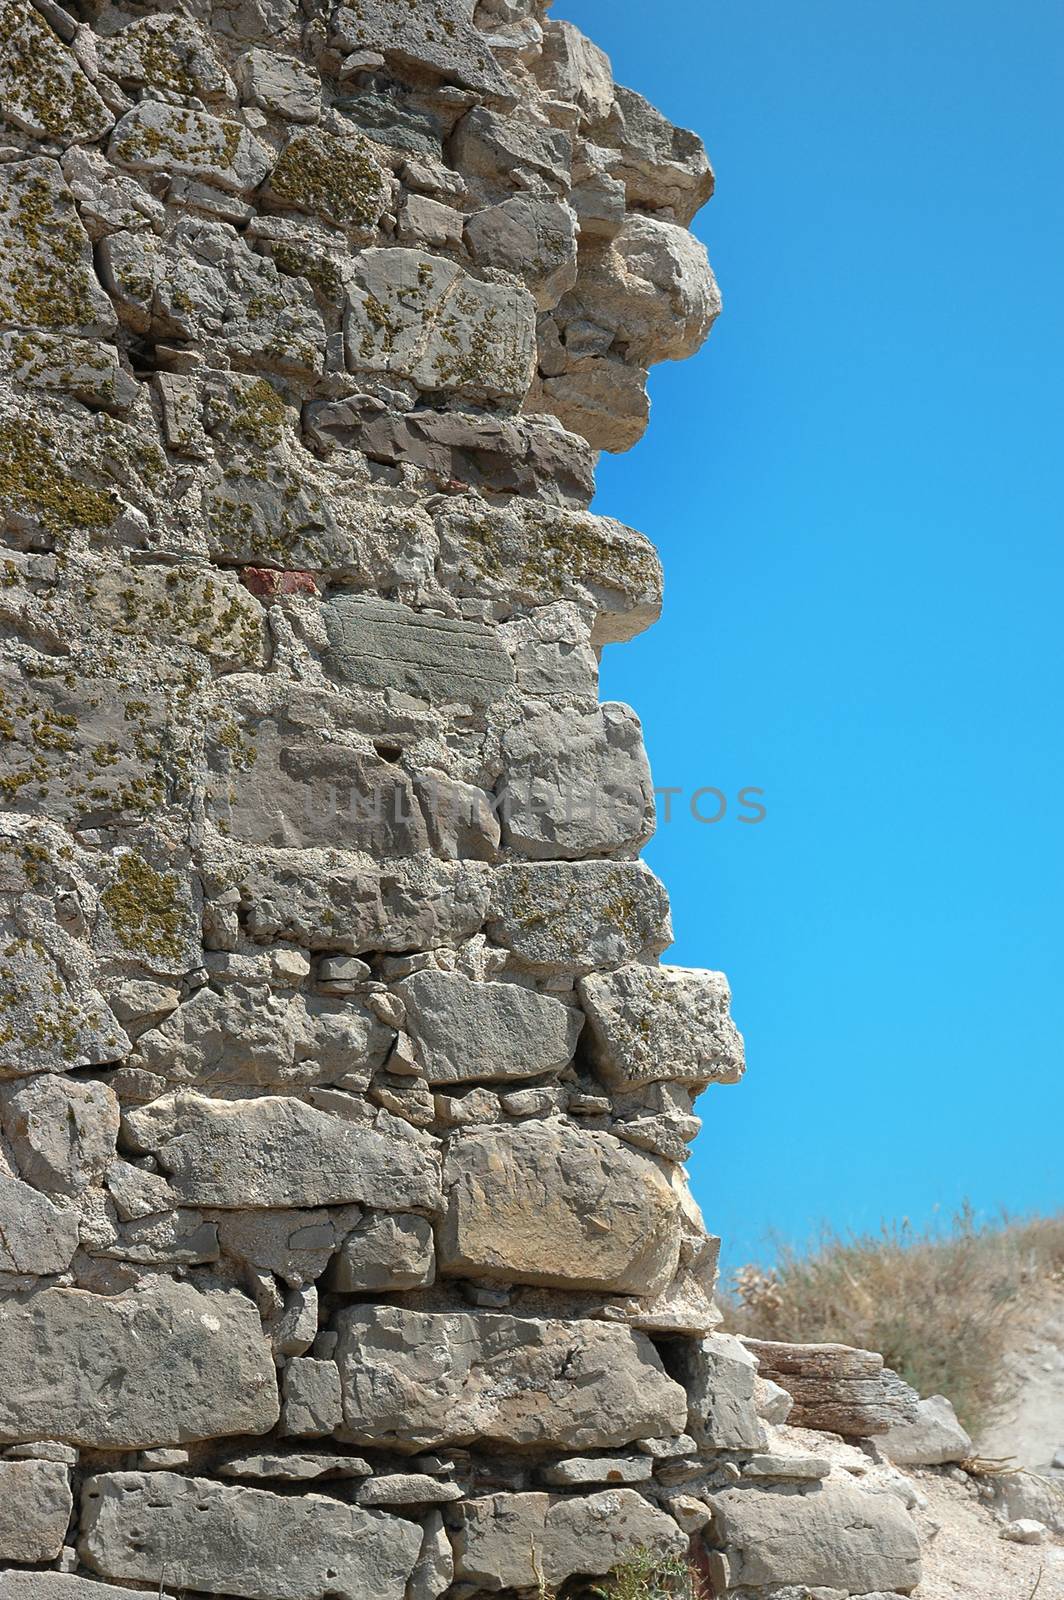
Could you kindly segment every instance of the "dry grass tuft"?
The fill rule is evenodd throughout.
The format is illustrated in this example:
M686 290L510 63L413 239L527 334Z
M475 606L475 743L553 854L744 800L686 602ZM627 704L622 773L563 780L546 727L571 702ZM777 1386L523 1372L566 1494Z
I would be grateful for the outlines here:
M732 1292L721 1299L726 1329L755 1337L806 1342L835 1341L882 1352L887 1363L923 1394L941 1393L950 1397L967 1429L977 1434L1008 1397L1004 1358L1010 1317L1034 1294L1042 1281L1064 1277L1064 1216L977 1226L967 1206L947 1232L933 1227L917 1233L907 1222L883 1227L878 1234L844 1237L826 1230L816 1247L803 1255L785 1246L771 1271L750 1265L736 1272Z

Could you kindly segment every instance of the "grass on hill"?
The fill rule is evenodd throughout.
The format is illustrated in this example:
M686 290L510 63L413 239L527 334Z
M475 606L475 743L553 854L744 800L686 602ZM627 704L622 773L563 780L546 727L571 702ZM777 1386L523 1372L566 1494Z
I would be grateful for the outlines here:
M882 1352L888 1364L923 1394L944 1393L953 1403L965 1427L976 1436L1009 1397L1007 1372L1003 1362L1009 1336L1009 1322L1046 1280L1064 1278L1064 1216L978 1225L966 1206L948 1231L933 1227L917 1232L907 1223L884 1226L879 1233L845 1237L827 1229L813 1249L802 1254L784 1245L772 1270L747 1265L735 1274L733 1288L720 1298L727 1330L752 1337L800 1342L838 1342Z

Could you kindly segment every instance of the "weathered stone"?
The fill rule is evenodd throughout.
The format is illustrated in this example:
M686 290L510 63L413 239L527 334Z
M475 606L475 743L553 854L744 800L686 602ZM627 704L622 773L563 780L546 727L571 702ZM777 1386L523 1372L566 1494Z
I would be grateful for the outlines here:
M506 693L513 683L513 667L495 632L482 625L414 611L394 602L343 595L330 603L324 612L330 647L328 660L334 674L344 683L376 690L396 690L432 704L464 704L476 708L487 707Z
M413 1040L424 1075L431 1084L510 1081L560 1071L571 1062L583 1020L580 1012L556 999L512 983L476 983L458 973L427 970L410 975L395 987L406 1008L406 1029Z
M585 1497L556 1498L544 1493L500 1494L465 1501L455 1544L455 1576L490 1592L512 1588L533 1589L545 1582L558 1585L575 1573L592 1576L605 1575L642 1550L663 1558L686 1554L688 1540L673 1520L630 1489L616 1489Z
M424 392L447 394L458 393L473 402L508 406L516 410L529 388L534 370L535 306L526 289L476 280L451 261L410 249L369 249L353 259L349 270L344 328L348 368L353 372L368 372L408 379Z
M452 207L424 195L409 193L405 196L398 218L398 241L405 246L431 250L462 251L464 215Z
M465 237L474 261L507 270L524 282L540 310L552 309L577 281L577 234L575 213L562 201L521 195L474 213L465 222Z
M658 955L672 940L667 897L661 883L642 862L590 862L513 864L495 870L488 932L493 940L511 951L517 962L535 972L584 974L595 968Z
M165 1571L178 1568L180 1586L260 1600L320 1600L325 1594L342 1594L350 1600L401 1600L421 1547L420 1529L400 1519L369 1512L316 1494L290 1498L251 1488L221 1485L209 1479L162 1474L112 1473L88 1479L83 1492L79 1552L84 1562L105 1577L153 1582Z
M884 1365L880 1354L832 1343L803 1344L747 1339L742 1342L757 1361L760 1373L784 1387L795 1402L788 1418L789 1424L859 1438L885 1434L893 1425L916 1421L919 1396Z
M807 1494L749 1487L735 1488L707 1496L713 1511L713 1543L726 1549L732 1587L792 1584L838 1588L849 1594L865 1594L877 1590L910 1592L920 1580L920 1553L917 1529L899 1501L891 1494L868 1495L854 1486L829 1484Z
M654 831L653 787L638 719L628 706L608 702L582 715L573 710L532 703L506 731L501 744L506 765L504 801L501 809L504 844L533 859L612 854L633 855Z
M272 1273L293 1285L311 1283L321 1276L349 1230L355 1226L361 1215L359 1207L351 1206L332 1211L310 1210L233 1211L220 1213L218 1219L219 1240L223 1253L258 1271Z
M57 162L41 158L0 165L0 321L6 325L94 337L107 338L117 326L114 311L93 270L91 246ZM34 12L20 1L18 9ZM0 26L6 28L9 11Z
M690 131L672 126L648 101L634 91L618 85L607 123L598 131L598 139L618 152L621 159L615 170L625 185L629 208L672 212L676 220L686 226L713 192L714 177L701 140Z
M235 93L233 85L208 35L190 18L168 13L164 15L141 17L98 43L97 53L101 69L127 88L138 89L147 87L171 91L176 95L209 101L233 99Z
M5 1382L0 1392L0 1441L51 1437L93 1449L130 1449L240 1433L264 1433L276 1422L279 1411L272 1357L253 1307L241 1294L198 1290L189 1285L159 1279L136 1291L112 1297L53 1287L28 1296L12 1295L0 1305L0 1328L5 1356Z
M539 408L552 412L566 428L583 436L593 448L616 453L630 449L641 439L649 422L648 373L644 368L630 366L616 353L575 359L567 371L544 378L540 386Z
M443 1515L437 1511L431 1511L425 1521L421 1553L408 1587L407 1600L438 1600L454 1581L454 1559L452 1546L444 1524Z
M262 608L232 576L204 566L188 564L176 566L99 567L91 573L91 609L103 625L121 634L162 636L180 642L208 657L217 671L262 668L266 665L266 630Z
M451 144L451 159L467 180L477 180L490 192L509 190L515 178L525 180L523 187L564 191L570 177L572 149L570 136L565 132L521 116L505 116L479 105L470 110L456 127Z
M374 156L369 142L357 133L339 135L317 129L294 133L283 148L270 177L267 194L275 205L319 215L341 227L367 230L370 237L391 200L391 180Z
M143 1600L143 1589L132 1590L68 1574L51 1571L9 1571L0 1575L0 1592L5 1600Z
M217 1227L213 1222L206 1221L198 1211L174 1210L137 1219L121 1224L110 1241L86 1243L86 1251L94 1257L106 1260L126 1261L149 1267L170 1267L205 1264L219 1260L220 1250Z
M544 29L542 52L534 65L535 74L539 83L553 95L578 107L584 119L593 125L608 117L614 98L614 86L609 57L569 21L548 19Z
M754 1401L754 1392L757 1364L740 1342L729 1334L714 1333L695 1345L684 1348L683 1357L683 1379L690 1403L688 1430L702 1450L763 1450L767 1442L767 1434L759 1419Z
M0 1562L40 1563L56 1560L62 1548L73 1506L68 1469L65 1465L48 1461L0 1461ZM4 1575L0 1572L0 1594L6 1594Z
M427 1219L414 1215L370 1213L344 1238L329 1274L329 1288L345 1293L392 1292L420 1287L432 1283L435 1276L433 1230Z
M303 62L256 46L241 56L236 65L237 75L245 97L252 104L294 123L312 123L318 120L321 110L321 85L317 74Z
M272 165L271 153L239 122L220 119L204 112L171 106L155 100L145 100L121 118L110 141L109 156L120 166L147 172L162 171L218 184L223 189L239 192L253 189L265 178Z
M442 1504L462 1499L462 1489L458 1484L446 1482L424 1473L398 1473L375 1476L359 1487L355 1502L365 1507L418 1506Z
M373 1470L369 1462L358 1456L329 1453L274 1453L261 1451L230 1456L219 1464L218 1471L223 1477L303 1483L323 1480L369 1477Z
M440 1269L447 1274L576 1289L592 1289L645 1296L660 1294L676 1272L680 1241L677 1198L670 1184L652 1161L627 1149L608 1134L583 1131L561 1121L531 1121L516 1127L486 1128L451 1140L443 1172L446 1206L438 1241Z
M0 22L0 116L31 135L67 145L79 140L92 141L101 137L114 123L114 116L86 76L72 51L64 44L29 0L7 0Z
M925 1466L964 1461L973 1455L973 1441L958 1421L952 1405L945 1396L935 1395L920 1399L915 1421L895 1423L877 1442L881 1451L888 1459L901 1466Z
M338 1312L335 1322L339 1337L336 1353L343 1387L344 1436L355 1443L417 1448L472 1441L523 1446L549 1443L559 1448L607 1448L664 1431L661 1424L681 1432L686 1420L686 1396L666 1375L648 1339L611 1324L586 1321L540 1321L486 1313L420 1313L389 1306L356 1306Z
M610 973L591 973L580 980L580 999L588 1019L587 1044L598 1075L614 1090L635 1088L645 1083L664 1080L688 1083L699 1088L711 1082L735 1083L744 1072L743 1040L729 1016L730 989L723 974L681 967L628 964Z
M337 7L332 17L332 42L345 52L379 52L394 68L424 71L485 97L512 104L516 93L493 57L482 34L471 23L472 6L465 0L414 0L400 9L386 0L359 0Z
M78 1245L78 1227L76 1214L61 1210L37 1190L0 1170L0 1272L46 1276L62 1273L68 1268Z
M127 1115L126 1133L140 1151L154 1155L173 1189L186 1203L222 1208L267 1207L293 1208L361 1203L381 1208L439 1206L439 1159L431 1142L352 1124L294 1099L272 1096L233 1101L212 1099L187 1091L170 1094Z
M84 974L75 968L71 950L57 939L51 951L35 931L30 935L9 917L0 919L0 1079L47 1072L60 1072L117 1061L129 1053L130 1042L100 995L85 982Z
M7 372L15 382L35 389L73 396L85 405L116 412L128 411L140 392L138 383L121 365L117 349L83 340L32 330L21 329L0 335L0 369Z
M282 996L263 988L235 986L220 992L204 986L156 1028L139 1037L136 1062L171 1082L218 1088L228 1085L296 1088L302 1085L330 1083L351 1074L365 1085L384 1062L395 1034L358 1003L300 994Z
M653 1461L646 1455L630 1456L571 1457L562 1459L539 1470L538 1477L543 1483L557 1487L585 1487L591 1485L628 1485L650 1481L653 1475Z
M120 1118L118 1100L105 1083L74 1081L51 1073L0 1086L0 1123L15 1155L22 1176L37 1188L52 1193L73 1195L102 1178L114 1159Z
M295 1437L325 1437L331 1434L343 1423L343 1408L340 1375L333 1361L308 1357L297 1357L286 1363L282 1376L283 1398L281 1417L281 1434Z

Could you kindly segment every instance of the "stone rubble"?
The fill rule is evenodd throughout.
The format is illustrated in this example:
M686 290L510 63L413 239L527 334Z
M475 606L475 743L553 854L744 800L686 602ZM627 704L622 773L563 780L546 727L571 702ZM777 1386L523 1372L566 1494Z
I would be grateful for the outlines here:
M907 1593L918 1580L918 1551L904 1505L775 1440L788 1411L857 1434L910 1414L871 1357L790 1369L714 1330L717 1241L705 1228L684 1174L700 1091L741 1078L745 1060L723 975L658 964L672 937L666 891L638 856L655 823L652 781L635 713L597 697L600 649L639 635L661 612L662 568L644 535L590 510L598 451L629 448L647 427L649 367L694 353L721 309L705 250L688 227L714 186L702 142L615 81L605 53L536 0L6 0L0 30L0 1600L129 1600L149 1594L275 1600L474 1600L598 1582L632 1558L690 1559L734 1600Z

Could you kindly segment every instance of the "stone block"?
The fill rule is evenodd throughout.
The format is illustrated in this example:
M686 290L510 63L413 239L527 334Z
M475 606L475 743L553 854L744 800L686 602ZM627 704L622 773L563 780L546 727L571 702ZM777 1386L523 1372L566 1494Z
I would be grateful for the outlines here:
M406 1030L414 1042L419 1062L429 1084L512 1081L560 1071L571 1062L582 1025L581 1012L554 998L512 983L475 982L458 973L427 970L411 975L395 986L406 1007Z
M729 1017L730 989L724 974L665 965L628 964L608 973L590 973L579 982L579 995L588 1019L587 1044L597 1073L612 1090L629 1090L654 1081L685 1082L699 1089L712 1082L735 1083L744 1071L743 1039Z
M73 1507L68 1467L55 1461L0 1461L0 1561L30 1564L49 1562L58 1558L63 1546ZM4 1575L0 1571L0 1593L6 1600Z

